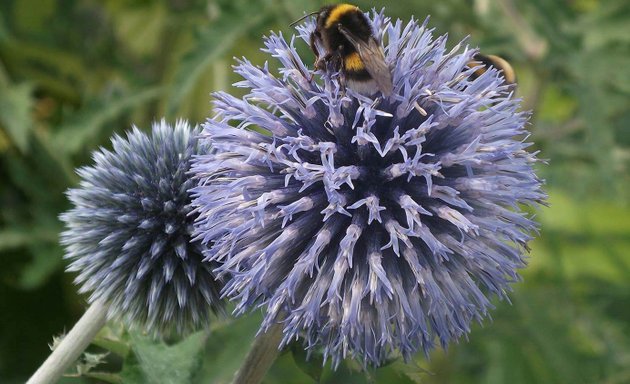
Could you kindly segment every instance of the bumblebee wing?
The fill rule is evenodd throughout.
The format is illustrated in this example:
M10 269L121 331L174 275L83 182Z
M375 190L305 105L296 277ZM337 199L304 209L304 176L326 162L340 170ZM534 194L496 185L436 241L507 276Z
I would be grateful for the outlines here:
M355 48L367 71L375 81L380 91L386 96L390 95L393 89L393 85L391 73L385 61L384 55L382 50L376 39L370 37L367 42L358 38L347 29L339 24L339 30Z

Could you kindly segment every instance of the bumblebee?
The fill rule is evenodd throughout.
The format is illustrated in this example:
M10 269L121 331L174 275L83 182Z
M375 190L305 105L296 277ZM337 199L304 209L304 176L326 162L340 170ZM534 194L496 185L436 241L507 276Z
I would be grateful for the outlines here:
M472 68L478 66L480 62L483 66L478 68L470 77L471 81L477 78L487 71L488 68L493 67L502 72L504 82L508 85L516 85L516 75L511 65L504 59L498 56L490 55L476 54L473 58L475 60L468 63L468 67Z
M330 69L341 72L341 81L352 89L363 94L373 94L379 91L386 96L392 93L393 86L391 72L385 61L383 50L374 35L368 19L362 11L356 6L348 4L337 4L323 7L317 12L306 15L292 25L306 17L317 14L316 27L310 37L310 46L316 57L315 68L322 70ZM325 54L321 57L317 48L318 42L325 50Z

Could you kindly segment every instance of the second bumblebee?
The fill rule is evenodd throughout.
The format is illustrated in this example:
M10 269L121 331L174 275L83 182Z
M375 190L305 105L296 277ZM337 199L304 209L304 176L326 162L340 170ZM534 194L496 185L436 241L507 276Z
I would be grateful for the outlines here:
M485 55L478 53L473 58L474 60L468 63L469 68L478 67L470 77L472 81L477 78L487 71L489 68L493 67L500 71L505 84L516 86L516 75L514 70L507 60L495 55Z

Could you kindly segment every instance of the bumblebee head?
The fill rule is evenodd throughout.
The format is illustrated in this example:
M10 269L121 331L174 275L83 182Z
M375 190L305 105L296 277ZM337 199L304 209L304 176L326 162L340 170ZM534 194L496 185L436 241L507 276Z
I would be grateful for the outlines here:
M326 6L321 8L317 13L316 24L316 29L321 30L321 29L325 28L327 21L328 20L332 10L337 7L339 6L337 5L329 5L331 6Z
M338 22L341 17L350 12L356 12L360 10L357 6L343 3L344 4L336 4L322 7L319 11L313 12L306 14L297 20L291 23L290 26L294 25L308 17L316 15L316 30L322 30L329 27Z

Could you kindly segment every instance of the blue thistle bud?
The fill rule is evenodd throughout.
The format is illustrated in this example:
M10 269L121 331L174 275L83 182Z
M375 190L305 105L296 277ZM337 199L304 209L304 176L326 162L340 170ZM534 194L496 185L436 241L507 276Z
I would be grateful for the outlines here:
M322 82L310 81L311 72L297 54L293 43L274 33L265 40L266 51L280 61L280 77L271 73L267 65L258 68L243 58L234 69L245 79L235 85L249 90L242 100L221 92L215 94L215 116L204 125L202 135L217 151L194 159L192 169L201 182L193 191L193 204L199 213L195 228L198 239L206 243L218 239L206 252L207 259L221 263L217 272L229 276L222 293L237 302L237 314L260 306L266 312L262 330L280 321L284 328L283 344L301 337L309 350L319 345L335 366L348 354L374 366L397 353L408 359L421 348L427 354L439 342L443 347L469 332L472 321L481 321L491 306L491 296L505 297L510 283L520 279L516 270L525 266L524 250L538 226L523 210L524 206L544 202L545 195L531 166L538 161L535 153L527 152L527 113L519 112L519 102L494 68L475 78L469 65L477 51L460 44L447 51L445 35L434 39L425 24L392 22L379 13L369 16L375 36L384 42L384 58L392 71L393 89L391 96L366 96L342 87L336 73L318 72ZM298 27L299 36L307 43L314 26L312 21Z
M194 219L188 190L194 185L188 174L191 158L196 155L209 153L207 146L198 143L199 128L191 129L186 121L178 121L173 128L164 121L154 124L150 136L135 128L124 138L116 135L112 140L113 151L102 149L93 154L94 165L77 170L81 180L79 188L68 190L67 195L75 207L60 216L68 228L62 233L62 243L66 249L66 258L70 260L68 271L78 273L75 281L80 287L80 293L90 292L89 301L102 300L109 304L108 317L124 320L127 325L145 330L153 334L188 333L209 323L212 312L222 309L219 297L220 286L212 272L213 264L204 262L200 242L190 242Z

